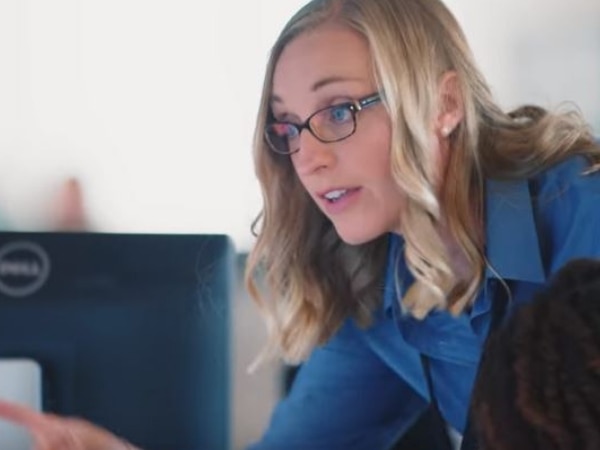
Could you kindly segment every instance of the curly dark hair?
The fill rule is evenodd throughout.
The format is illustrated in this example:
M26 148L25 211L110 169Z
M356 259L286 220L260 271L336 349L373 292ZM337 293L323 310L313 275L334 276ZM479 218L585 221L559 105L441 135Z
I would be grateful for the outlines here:
M488 339L473 392L472 417L481 446L486 450L536 450L600 450L600 260L578 259L570 262L557 273L546 288L534 297L531 303L521 307Z

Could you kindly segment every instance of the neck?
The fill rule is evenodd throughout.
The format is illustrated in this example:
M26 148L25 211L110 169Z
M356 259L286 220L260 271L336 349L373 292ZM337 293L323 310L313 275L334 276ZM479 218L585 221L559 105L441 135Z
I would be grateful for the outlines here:
M448 224L444 216L437 228L439 236L446 250L450 265L458 281L463 281L469 279L472 274L472 269L465 252L456 237L452 233Z

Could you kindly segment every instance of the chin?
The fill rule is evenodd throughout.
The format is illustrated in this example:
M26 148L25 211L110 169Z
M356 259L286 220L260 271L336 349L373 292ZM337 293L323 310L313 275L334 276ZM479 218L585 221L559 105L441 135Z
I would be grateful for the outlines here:
M365 228L353 227L348 227L338 226L334 224L338 235L346 244L350 245L355 246L367 243L372 241L385 234L385 230L370 230Z

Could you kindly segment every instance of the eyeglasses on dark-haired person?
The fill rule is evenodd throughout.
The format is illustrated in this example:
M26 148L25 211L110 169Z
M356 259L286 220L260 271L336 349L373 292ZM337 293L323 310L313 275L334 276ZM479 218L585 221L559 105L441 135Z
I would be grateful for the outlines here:
M356 130L356 119L358 112L381 101L380 93L374 93L355 101L350 101L332 105L318 110L309 116L304 123L300 124L283 121L274 121L266 125L264 134L267 142L272 151L279 154L288 155L294 154L300 150L300 135L303 129L308 129L315 138L324 143L338 142L351 136Z

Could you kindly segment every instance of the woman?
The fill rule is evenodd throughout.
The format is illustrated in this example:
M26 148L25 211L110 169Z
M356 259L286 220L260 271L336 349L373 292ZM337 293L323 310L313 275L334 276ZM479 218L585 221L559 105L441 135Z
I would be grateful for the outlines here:
M507 299L511 306L527 301L553 271L573 257L600 255L600 207L599 149L582 119L575 112L553 113L527 106L506 114L496 104L472 57L461 28L439 0L315 0L307 4L290 20L273 48L266 75L254 141L255 168L263 191L264 208L256 224L257 243L248 260L247 284L264 312L271 338L263 358L278 355L291 362L304 362L289 395L279 405L263 438L253 449L385 449L395 445L424 417L439 418L438 432L428 431L425 449L449 448L448 435L457 448L467 427L468 406L482 347L492 322L493 311ZM267 291L261 294L254 283L255 273L265 277Z
M249 285L267 316L272 339L270 349L293 362L305 360L290 393L275 411L270 427L256 449L296 448L353 449L390 448L432 404L455 437L467 428L467 408L483 342L492 323L492 306L509 298L511 306L528 300L554 270L578 255L599 255L600 175L581 175L598 168L599 152L582 120L574 113L552 114L536 107L524 107L507 115L497 106L475 64L459 26L444 5L434 0L347 1L312 1L289 22L274 47L266 75L254 146L257 174L263 188L264 206L256 245L249 259ZM252 275L257 268L264 269L270 292L264 298L253 288Z

